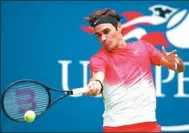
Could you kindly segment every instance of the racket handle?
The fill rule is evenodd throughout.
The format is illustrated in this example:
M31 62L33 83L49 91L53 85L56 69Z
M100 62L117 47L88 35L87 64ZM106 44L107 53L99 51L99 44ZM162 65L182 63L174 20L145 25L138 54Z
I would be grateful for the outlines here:
M88 91L89 90L86 86L85 88L82 88L72 89L72 95L78 95L83 94L83 93Z

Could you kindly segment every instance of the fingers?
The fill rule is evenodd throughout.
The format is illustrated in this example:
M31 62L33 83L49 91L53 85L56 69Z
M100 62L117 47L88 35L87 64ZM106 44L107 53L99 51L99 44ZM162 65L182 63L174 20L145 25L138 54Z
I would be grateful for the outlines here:
M83 95L88 95L95 96L99 94L99 93L98 89L94 88L92 89L87 92L83 93Z
M179 59L177 58L178 56L179 55L175 54L176 57L175 58L176 63L180 64L179 63Z
M173 63L177 62L176 57L176 52L178 51L174 50L168 54L169 56L169 60Z
M178 50L172 50L174 51L170 52L171 55L175 55L177 51Z
M97 88L95 88L90 90L89 91L89 95L95 96L98 95L99 92Z
M167 53L164 46L162 46L162 52L163 56L170 55L172 55L177 56L175 55L177 51L178 50L174 50L171 52Z
M175 59L177 64L179 64L179 61L176 57Z
M162 48L162 52L164 57L166 55L166 51L163 45Z
M100 83L96 81L90 81L88 85L89 91L82 94L85 95L90 95L95 96L99 94L101 87Z

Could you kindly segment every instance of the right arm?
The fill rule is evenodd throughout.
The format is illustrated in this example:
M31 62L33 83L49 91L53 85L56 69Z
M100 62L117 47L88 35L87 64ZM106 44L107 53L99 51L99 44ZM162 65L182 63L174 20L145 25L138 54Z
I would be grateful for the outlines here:
M104 57L103 59L102 56L93 56L90 60L90 65L91 77L88 84L89 91L83 94L86 95L90 95L95 96L101 93L104 85L105 73L105 71L106 65Z

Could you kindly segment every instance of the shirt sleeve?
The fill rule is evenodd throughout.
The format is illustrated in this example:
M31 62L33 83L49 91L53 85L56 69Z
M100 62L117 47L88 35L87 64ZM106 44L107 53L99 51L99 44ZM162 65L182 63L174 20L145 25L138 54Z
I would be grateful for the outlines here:
M104 59L101 57L97 56L93 56L90 60L90 68L91 74L94 73L99 72L100 71L105 73L106 64L105 59Z
M163 54L155 47L151 44L147 42L143 41L142 40L143 43L146 47L147 48L150 60L153 65L160 65L160 61L163 56Z

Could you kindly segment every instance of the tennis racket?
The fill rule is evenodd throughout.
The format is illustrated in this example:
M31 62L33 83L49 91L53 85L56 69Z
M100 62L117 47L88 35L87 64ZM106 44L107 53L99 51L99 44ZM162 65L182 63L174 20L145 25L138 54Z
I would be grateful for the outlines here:
M19 80L12 83L6 88L2 95L1 103L2 105L2 109L6 116L12 120L18 122L26 122L24 119L24 115L26 111L30 110L34 111L36 115L36 119L40 117L42 115L54 104L60 100L70 95L78 95L82 94L88 90L87 86L82 88L77 88L67 91L54 89L47 86L37 81L28 79L22 79L24 80ZM63 93L60 97L53 101L51 95L52 91L55 91Z

